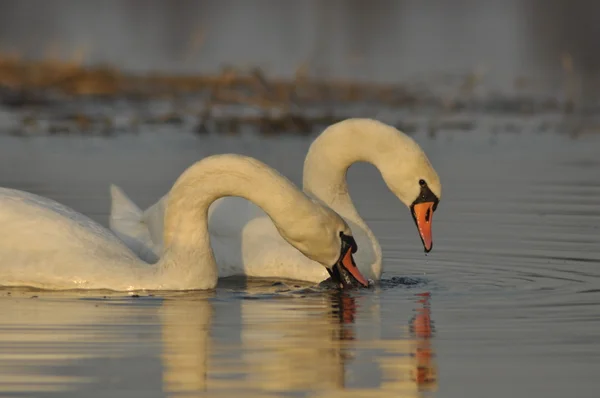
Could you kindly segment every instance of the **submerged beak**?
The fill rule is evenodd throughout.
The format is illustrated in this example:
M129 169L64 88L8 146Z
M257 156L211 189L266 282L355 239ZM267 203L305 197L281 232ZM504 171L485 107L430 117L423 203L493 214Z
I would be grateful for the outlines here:
M343 288L351 288L361 284L364 287L368 287L369 283L365 277L361 273L358 269L351 254L357 250L356 244L353 238L343 235L342 238L342 248L340 257L336 263L329 272L332 279L335 282Z
M430 252L432 248L432 231L431 227L433 214L435 207L435 202L422 202L413 204L412 209L412 214L416 224L426 253Z

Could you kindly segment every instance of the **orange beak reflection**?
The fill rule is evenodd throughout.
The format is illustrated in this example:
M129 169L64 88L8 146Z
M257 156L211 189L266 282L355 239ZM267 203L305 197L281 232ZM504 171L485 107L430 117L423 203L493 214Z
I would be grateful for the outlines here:
M413 217L415 221L426 253L430 252L432 248L432 231L431 227L434 207L434 202L421 202L423 203L413 204L412 209Z

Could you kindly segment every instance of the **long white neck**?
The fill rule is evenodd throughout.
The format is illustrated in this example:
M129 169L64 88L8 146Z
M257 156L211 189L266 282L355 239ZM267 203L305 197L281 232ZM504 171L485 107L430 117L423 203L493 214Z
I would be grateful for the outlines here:
M371 119L349 119L328 127L312 144L305 159L303 175L303 188L305 192L321 200L347 220L359 245L359 253L364 246L360 242L359 233L364 233L370 242L373 253L373 262L370 266L372 275L378 279L381 275L381 261L382 255L381 248L376 238L357 211L349 195L346 177L348 168L356 162L365 162L373 164L381 173L388 156L398 156L398 153L390 154L391 148L398 149L398 131L392 127Z
M236 155L216 155L204 159L189 167L177 180L168 195L164 223L164 247L163 256L158 264L160 277L164 281L173 280L179 285L185 285L192 289L203 289L214 288L217 282L218 272L210 242L208 227L208 208L216 200L225 196L236 196L244 198L259 206L273 221L278 228L285 229L293 225L300 213L309 214L315 204L288 180L272 169L257 160L248 157Z

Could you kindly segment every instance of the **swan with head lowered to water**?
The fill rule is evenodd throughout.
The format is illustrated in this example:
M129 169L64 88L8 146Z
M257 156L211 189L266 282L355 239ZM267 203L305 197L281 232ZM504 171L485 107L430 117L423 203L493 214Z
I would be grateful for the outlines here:
M305 159L303 174L303 189L305 193L325 204L342 216L349 225L360 248L355 257L358 268L364 277L378 282L383 271L381 249L377 239L358 213L350 197L346 180L347 169L356 162L367 162L377 167L390 191L409 208L417 227L425 252L432 250L432 218L441 197L441 184L438 176L421 147L410 137L391 126L372 119L348 119L329 126L311 144ZM219 262L219 276L243 275L257 277L286 278L317 282L325 279L330 275L317 263L301 254L281 238L271 220L257 207L239 198L224 198L213 205L209 222L210 236L227 238L230 243L225 251L216 248L215 252ZM114 184L111 188L112 202L109 227L139 255L159 255L163 249L162 228L167 195L143 212Z
M357 249L350 228L334 211L307 196L287 179L268 166L252 158L236 155L215 155L204 159L191 166L177 179L165 203L163 237L164 249L153 265L143 261L110 231L81 214L52 200L22 191L0 188L0 286L29 286L48 289L174 290L211 289L217 285L218 274L207 224L209 206L217 199L227 196L239 196L252 202L265 211L280 235L294 251L321 265L337 282L345 286L368 283L355 266L352 255Z

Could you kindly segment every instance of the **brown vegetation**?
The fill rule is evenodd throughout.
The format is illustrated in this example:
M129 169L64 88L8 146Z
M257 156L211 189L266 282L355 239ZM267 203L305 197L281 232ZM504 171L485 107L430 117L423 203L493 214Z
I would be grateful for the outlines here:
M406 85L378 84L339 80L327 81L310 78L303 67L299 68L294 78L286 80L270 78L260 69L241 70L226 66L216 75L171 75L156 73L142 75L129 73L110 67L84 67L80 56L71 61L59 61L54 58L43 60L25 60L13 55L0 55L0 105L21 113L22 122L17 134L44 133L112 133L120 129L135 131L140 124L184 124L193 119L193 130L199 133L211 131L234 133L249 127L266 134L285 132L309 133L348 115L342 115L339 110L350 104L389 110L424 108L428 107L437 110L431 125L440 125L437 116L460 110L470 106L482 110L481 102L474 105L473 94L482 77L471 74L458 81L455 94L436 95L428 89L408 89ZM555 99L541 101L530 98L508 98L497 97L482 106L526 115L541 109L559 110L561 106ZM114 115L89 111L84 105L98 101L122 101L138 104L126 125L117 126ZM168 102L167 110L151 111L151 104L157 101ZM406 122L397 122L398 126L406 127Z

